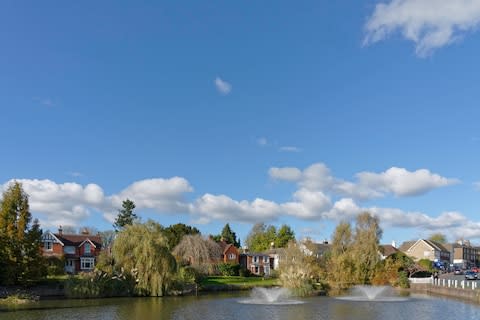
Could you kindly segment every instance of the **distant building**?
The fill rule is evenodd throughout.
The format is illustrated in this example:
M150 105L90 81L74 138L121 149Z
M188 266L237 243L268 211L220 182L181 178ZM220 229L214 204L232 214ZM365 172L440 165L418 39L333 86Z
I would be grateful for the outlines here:
M480 248L472 246L469 241L464 240L460 240L455 243L448 244L444 246L450 251L451 257L451 263L458 267L466 269L473 267L478 267L480 264L479 257L480 259Z
M427 259L433 262L437 266L442 267L448 267L450 263L450 252L444 245L434 241L424 239L420 239L416 241L410 241L403 243L399 249L403 252L408 256L412 257L416 261L423 259Z
M102 249L101 241L101 237L97 235L91 235L85 231L81 234L63 234L61 226L57 233L47 232L42 235L42 254L46 257L56 257L65 260L65 272L72 274L80 272L87 272L93 270L97 261L97 258Z
M382 260L384 260L388 257L398 252L399 251L395 246L387 244L388 245L380 245L380 256Z

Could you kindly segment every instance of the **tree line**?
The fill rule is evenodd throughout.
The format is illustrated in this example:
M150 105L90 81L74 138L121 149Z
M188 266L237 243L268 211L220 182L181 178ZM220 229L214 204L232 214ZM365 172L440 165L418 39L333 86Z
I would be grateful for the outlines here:
M219 234L204 238L197 228L180 223L165 227L154 221L143 222L134 212L135 203L127 198L119 210L113 226L114 230L101 232L104 249L97 262L96 272L79 279L71 279L67 287L72 296L91 292L92 296L105 295L142 295L161 296L175 290L183 290L187 286L198 282L199 277L213 273L222 253L219 240L239 246L240 240L227 222ZM253 226L244 243L251 252L260 252L273 248L284 248L280 262L279 278L283 285L304 294L321 284L326 288L343 289L355 284L377 284L408 285L407 275L420 268L411 259L400 253L381 261L379 254L382 231L377 217L365 212L356 217L355 224L345 221L338 224L333 234L330 249L322 255L306 254L305 246L295 241L294 231L286 224L277 229L275 226L258 223ZM37 220L33 220L29 209L28 198L20 183L14 182L4 191L0 204L0 285L25 284L46 276L47 264L40 251L42 231Z

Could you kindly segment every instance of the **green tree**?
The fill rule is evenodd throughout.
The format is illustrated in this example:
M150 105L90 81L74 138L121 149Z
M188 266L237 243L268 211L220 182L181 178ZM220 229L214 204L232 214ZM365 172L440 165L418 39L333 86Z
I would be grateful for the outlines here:
M447 242L446 236L444 234L440 233L433 233L429 238L428 240L436 242L442 244L446 244Z
M112 249L112 254L114 258L116 268L125 270L131 273L136 279L136 289L138 295L162 296L167 293L174 279L176 268L176 262L169 250L167 240L163 233L163 227L157 223L148 220L146 223L142 224L125 225L122 230L118 233Z
M137 216L133 211L136 207L134 202L128 199L127 199L123 201L122 205L122 209L120 209L119 208L117 217L113 225L116 231L122 230L125 226L130 225L131 225L138 220Z
M227 223L222 230L220 237L227 243L232 244L237 247L240 247L240 242L239 238L237 241L237 237L236 234L230 227L228 223Z
M278 230L276 234L275 245L275 247L279 248L283 248L287 246L287 244L291 241L295 241L295 236L293 231L290 227L290 226L283 224Z
M29 210L28 195L24 192L21 183L14 181L3 194L0 204L0 231L2 246L2 257L0 263L4 267L1 272L0 279L4 284L9 284L24 283L30 280L34 280L43 275L42 267L44 264L39 250L42 232L37 220L31 225L32 216Z
M273 246L279 248L286 247L289 241L295 240L294 233L291 228L287 225L282 225L278 232L274 225L266 225L263 223L256 223L252 228L248 235L246 240L246 244L251 252L259 252L264 251L269 249Z
M165 228L164 233L168 239L169 247L172 250L181 242L182 238L186 235L191 235L200 234L200 232L197 228L183 224L184 223L178 223L176 224L168 226L170 227Z
M353 247L353 252L355 267L355 274L357 283L364 284L369 284L374 277L377 266L381 259L379 254L380 250L379 242L382 235L382 230L380 227L378 218L367 212L363 212L357 216L356 223Z
M267 235L267 226L263 223L258 223L253 226L246 239L246 244L251 252L260 252L269 249L274 239L270 240ZM270 236L272 231L270 227Z
M337 226L334 232L330 256L327 262L328 280L332 288L339 289L349 288L354 282L354 260L352 252L353 240L353 236L350 223L346 222L340 222Z

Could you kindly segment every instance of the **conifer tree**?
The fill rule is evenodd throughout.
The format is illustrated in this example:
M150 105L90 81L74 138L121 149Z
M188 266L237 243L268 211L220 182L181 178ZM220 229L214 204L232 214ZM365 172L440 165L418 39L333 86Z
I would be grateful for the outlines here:
M0 281L5 284L14 284L36 279L42 275L43 260L40 254L40 250L41 236L42 232L37 220L32 226L30 224L32 217L29 209L28 196L24 191L21 184L15 180L7 189L3 194L0 203L0 240L2 248L0 254L0 264L3 270Z
M134 202L128 199L127 199L123 201L122 205L122 209L118 210L118 214L116 219L113 225L116 231L122 230L125 226L130 225L131 225L138 220L137 216L133 211L136 207Z

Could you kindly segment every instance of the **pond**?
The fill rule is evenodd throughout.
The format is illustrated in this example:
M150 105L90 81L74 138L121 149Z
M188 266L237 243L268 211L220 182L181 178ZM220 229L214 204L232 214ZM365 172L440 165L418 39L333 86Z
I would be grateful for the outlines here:
M216 319L220 320L237 319L245 320L256 319L323 319L327 320L348 319L363 320L406 319L410 320L479 319L480 309L479 305L441 298L418 295L414 295L404 299L392 300L370 300L338 299L330 297L315 297L300 299L296 299L290 303L259 303L258 299L248 293L230 293L226 294L212 294L195 297L139 298L124 298L93 300L73 300L41 301L36 303L27 310L22 310L27 307L20 307L13 311L0 310L0 320L26 320L30 319L55 320L65 320L109 319L121 320L140 319L144 320L155 319L190 319L195 320Z

